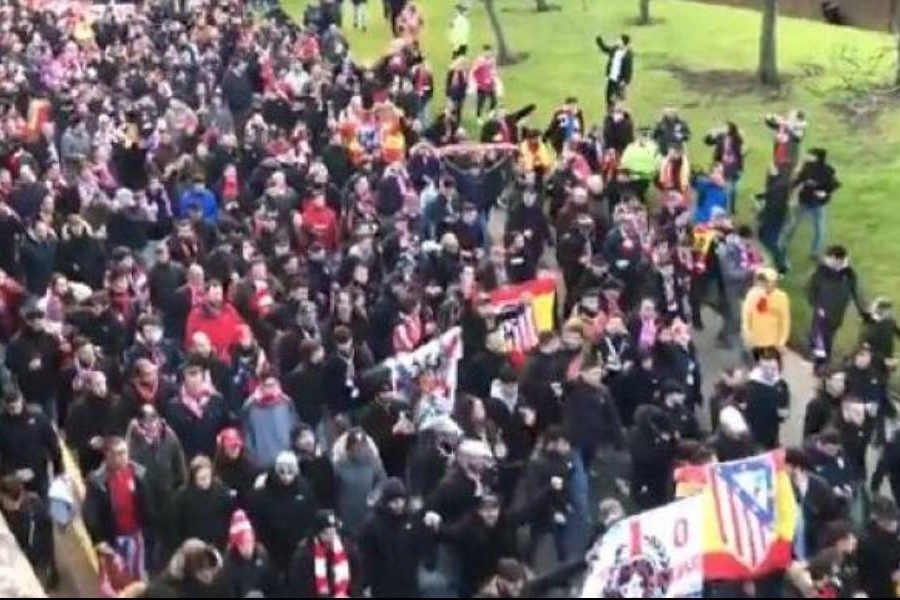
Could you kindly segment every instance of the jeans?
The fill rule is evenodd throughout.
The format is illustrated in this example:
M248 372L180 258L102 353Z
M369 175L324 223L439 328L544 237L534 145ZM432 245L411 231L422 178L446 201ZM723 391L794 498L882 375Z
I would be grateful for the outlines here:
M782 271L786 268L785 252L780 242L781 232L783 228L783 221L769 220L760 222L758 233L760 241L763 246L770 254L777 270Z
M738 186L740 179L740 173L738 173L725 180L725 189L727 200L727 207L728 213L732 215L736 214L736 206Z
M812 219L813 229L813 236L810 248L810 256L820 256L824 245L825 229L826 225L825 220L825 206L813 206L798 204L785 230L783 238L781 243L782 251L785 252L802 220L807 216Z

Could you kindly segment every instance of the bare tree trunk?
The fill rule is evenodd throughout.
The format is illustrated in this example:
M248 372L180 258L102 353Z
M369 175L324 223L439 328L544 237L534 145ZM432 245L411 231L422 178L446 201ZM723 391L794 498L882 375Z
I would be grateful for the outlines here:
M495 37L497 56L497 62L502 65L507 64L514 64L515 58L512 54L507 43L500 19L497 13L494 0L483 0L486 12Z
M539 12L546 12L550 10L550 6L546 0L536 0L536 10Z
M763 0L763 10L760 40L759 71L758 75L761 82L766 85L779 85L779 79L777 60L777 19L778 5L777 0Z
M893 7L892 21L894 32L897 37L897 71L895 84L900 87L900 7L898 7L898 1L894 0Z
M900 24L898 24L897 43L897 72L895 81L895 85L900 86Z
M646 25L650 24L651 19L650 12L650 0L639 0L639 8L640 10L638 23L641 25Z

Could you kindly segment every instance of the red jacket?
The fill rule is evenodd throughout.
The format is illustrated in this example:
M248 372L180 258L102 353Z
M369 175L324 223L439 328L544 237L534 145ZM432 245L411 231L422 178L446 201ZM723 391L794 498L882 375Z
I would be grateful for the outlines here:
M334 211L326 205L318 206L314 201L307 201L302 213L302 227L304 231L312 240L317 241L329 252L336 252L339 248L339 226L337 217Z
M488 60L481 58L476 61L472 71L471 76L477 90L484 92L492 92L496 91L496 69Z
M225 302L218 311L204 303L193 308L189 314L186 327L186 344L189 348L193 334L200 332L205 333L209 338L212 346L217 355L224 360L230 361L230 348L239 342L241 329L245 323L231 303Z

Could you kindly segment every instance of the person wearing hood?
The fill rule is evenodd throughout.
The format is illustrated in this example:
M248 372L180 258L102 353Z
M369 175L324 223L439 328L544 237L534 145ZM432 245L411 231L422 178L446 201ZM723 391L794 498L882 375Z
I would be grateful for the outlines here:
M190 365L184 369L184 381L176 396L170 399L164 411L165 418L181 440L188 461L201 454L209 456L214 453L216 446L216 435L231 422L225 401L221 395L210 385L208 372L198 365Z
M409 510L407 489L400 478L389 478L382 484L374 511L361 532L358 545L363 569L373 598L420 598L418 574L424 536Z
M574 447L581 455L585 468L590 468L593 464L596 451L600 448L620 448L624 444L622 423L615 404L608 390L602 383L603 369L602 365L585 362L575 379L565 384L563 419L568 438Z
M363 597L364 575L357 552L339 532L339 522L333 511L321 510L316 513L313 527L309 535L297 545L287 571L286 584L287 596L297 598L340 598Z
M269 375L248 398L242 410L242 421L248 447L259 466L266 469L272 466L279 453L291 447L291 433L299 421L291 399L283 392L277 378Z
M64 471L60 441L49 419L39 411L29 410L21 393L16 388L10 387L3 394L3 411L0 415L0 476L14 475L26 485L28 491L36 493L42 497L46 497L49 485L49 466L55 475L62 475Z
M632 464L632 470L630 486L632 499L642 511L661 506L671 499L674 493L673 472L678 441L678 431L675 424L664 409L655 405L649 404L639 408L635 414L635 426L631 434L630 445Z
M35 306L26 305L23 311L25 325L10 343L6 351L5 362L6 367L15 378L27 403L41 407L49 418L55 414L59 377L62 364L62 352L58 338L45 330L44 312Z
M273 566L264 547L257 543L256 534L246 513L242 510L235 510L231 517L227 550L225 557L222 575L232 598L245 598L255 595L272 598L278 597L281 587L279 575Z
M317 505L323 508L334 508L336 504L336 484L333 465L326 453L322 452L318 445L314 430L307 425L300 423L292 433L292 450L297 456L301 474L309 483L313 490Z
M790 333L790 299L785 292L777 287L778 275L774 269L764 267L757 270L754 279L754 284L745 297L742 306L741 330L745 345L754 355L758 355L764 348L773 347L780 350L786 346Z
M301 476L296 456L291 451L283 451L276 459L274 467L267 472L250 496L249 505L249 515L261 543L269 552L272 562L281 572L285 571L299 542L314 531L317 506L314 494L307 480Z
M67 443L75 453L82 473L89 473L95 470L102 461L107 437L113 436L124 436L128 425L129 420L120 398L109 390L106 375L99 371L92 371L86 377L82 395L69 410L65 431Z
M62 229L62 238L57 249L56 264L57 269L71 280L83 283L94 289L102 288L106 262L106 255L101 241L96 238L90 229L89 225L76 213L67 217L67 222Z
M160 577L145 586L142 597L177 598L232 598L223 575L223 561L220 552L212 545L197 539L189 539L182 544L173 555L167 567Z
M215 479L210 458L201 455L194 457L190 464L190 480L175 496L173 504L174 515L173 524L173 535L176 545L180 545L184 540L196 538L213 545L222 551L227 545L231 514L234 509L234 497L224 485Z
M138 416L132 420L126 433L126 438L129 454L134 462L144 468L148 494L156 511L161 538L159 550L173 548L175 543L168 534L172 531L173 517L173 500L177 491L187 483L187 469L181 444L174 432L160 417L155 407L151 405L144 405Z
M205 299L191 310L187 320L185 335L186 344L190 343L194 334L198 332L206 333L217 355L224 360L229 360L231 348L239 342L241 328L245 323L231 303L225 299L223 286L221 282L212 280L207 283Z
M336 486L337 512L341 519L345 533L350 537L355 539L362 529L369 511L369 500L386 477L385 471L373 440L361 429L352 429L335 443L334 454L334 470Z
M792 187L798 190L798 204L790 222L785 229L781 248L787 248L802 220L808 216L813 221L813 235L809 252L810 256L816 258L820 256L825 240L825 210L834 193L841 185L835 174L835 170L827 161L827 150L819 148L815 148L809 151L809 156L802 166L794 179Z
M539 344L526 361L520 379L520 393L537 412L537 431L542 431L552 424L562 423L562 409L563 383L566 365L561 364L559 357L562 350L559 338L555 333L547 331L539 333Z
M822 373L822 383L817 395L807 404L803 424L803 435L804 439L817 435L836 422L837 415L847 390L847 373L843 370L837 370L827 373Z
M246 507L260 471L245 447L243 438L238 430L232 427L227 427L218 434L216 451L213 461L215 478L228 488L235 499L237 506Z
M835 337L841 326L851 299L860 315L866 316L868 310L862 298L857 273L850 264L850 258L845 247L837 245L827 248L824 257L809 280L806 289L807 300L813 313L810 331L810 343L817 366L827 364L831 357Z
M760 351L755 367L751 370L745 392L745 405L744 414L754 440L764 449L770 450L779 447L779 431L781 423L788 418L790 407L790 389L782 374L780 353L772 347Z

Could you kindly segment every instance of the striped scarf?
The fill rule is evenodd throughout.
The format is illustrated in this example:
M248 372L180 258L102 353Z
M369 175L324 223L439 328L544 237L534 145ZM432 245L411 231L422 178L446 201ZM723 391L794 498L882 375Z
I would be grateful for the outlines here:
M338 598L350 598L350 572L349 561L341 540L336 537L329 548L317 538L313 540L313 548L315 589L317 597ZM331 562L329 566L329 557Z

